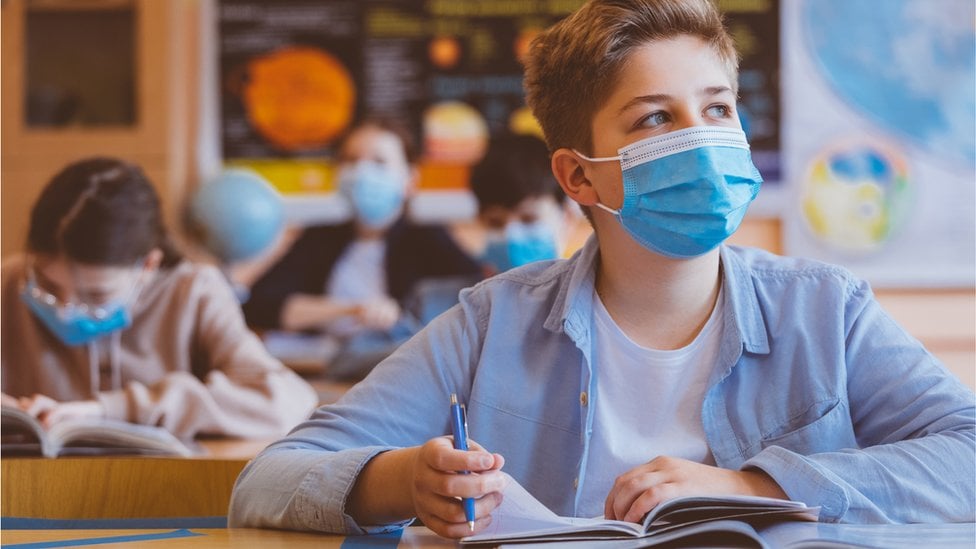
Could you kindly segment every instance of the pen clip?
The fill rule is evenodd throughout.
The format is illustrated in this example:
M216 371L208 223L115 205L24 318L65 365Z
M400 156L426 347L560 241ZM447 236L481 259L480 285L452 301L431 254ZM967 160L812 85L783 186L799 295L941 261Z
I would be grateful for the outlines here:
M467 444L470 444L470 439L468 436L468 432L467 412L465 404L461 404L460 407L461 408L462 420L464 427L464 432Z

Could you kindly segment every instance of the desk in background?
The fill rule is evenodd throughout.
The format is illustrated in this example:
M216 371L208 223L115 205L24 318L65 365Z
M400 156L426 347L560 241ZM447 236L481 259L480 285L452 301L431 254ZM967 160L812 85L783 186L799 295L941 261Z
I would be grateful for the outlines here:
M0 532L0 541L5 547L9 544L20 544L100 538L111 538L104 541L122 549L144 547L158 549L162 547L180 549L184 548L275 547L329 549L353 549L357 547L376 549L386 548L437 549L457 548L455 543L437 536L424 527L409 527L400 535L371 536L367 538L347 538L343 536L274 530L247 529L131 530L16 530ZM357 539L362 539L362 544L357 544Z
M205 453L199 457L187 458L114 456L94 457L28 458L6 458L0 461L2 484L0 503L4 517L56 519L114 519L192 517L226 517L234 481L248 461L272 441L268 440L207 440L199 442Z

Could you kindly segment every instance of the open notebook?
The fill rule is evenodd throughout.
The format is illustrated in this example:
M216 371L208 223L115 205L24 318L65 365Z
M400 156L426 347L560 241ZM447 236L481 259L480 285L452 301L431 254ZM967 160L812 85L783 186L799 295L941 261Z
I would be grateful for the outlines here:
M46 430L33 416L15 407L3 406L0 410L0 420L2 424L2 434L0 438L0 453L5 456L26 455L41 455L47 457L71 455L102 455L106 454L191 456L196 452L163 428L104 419L84 418L64 420Z
M820 508L811 508L800 502L769 498L742 496L701 496L677 498L664 502L649 513L641 524L598 518L561 517L549 510L512 478L504 492L503 502L492 514L492 523L483 531L460 540L465 544L486 544L583 540L614 540L661 538L661 541L671 541L705 533L718 534L727 533L759 540L750 524L763 524L786 520L816 521Z

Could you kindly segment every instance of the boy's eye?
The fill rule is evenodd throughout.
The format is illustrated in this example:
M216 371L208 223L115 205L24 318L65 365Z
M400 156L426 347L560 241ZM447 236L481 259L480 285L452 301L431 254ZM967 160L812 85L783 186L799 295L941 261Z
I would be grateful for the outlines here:
M710 116L718 118L727 118L731 116L731 109L728 105L721 104L709 106L706 112Z
M638 126L643 127L654 127L668 122L670 119L669 115L665 112L661 111L656 111L646 116L638 122Z

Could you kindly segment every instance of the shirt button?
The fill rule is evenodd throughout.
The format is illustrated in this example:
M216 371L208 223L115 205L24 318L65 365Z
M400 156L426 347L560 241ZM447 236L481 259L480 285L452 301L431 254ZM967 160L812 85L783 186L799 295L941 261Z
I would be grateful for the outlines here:
M578 483L579 485L578 477L573 479L573 486L574 490L577 489L578 489Z
M580 404L583 406L587 406L588 402L588 396L586 392L581 392L580 397Z

